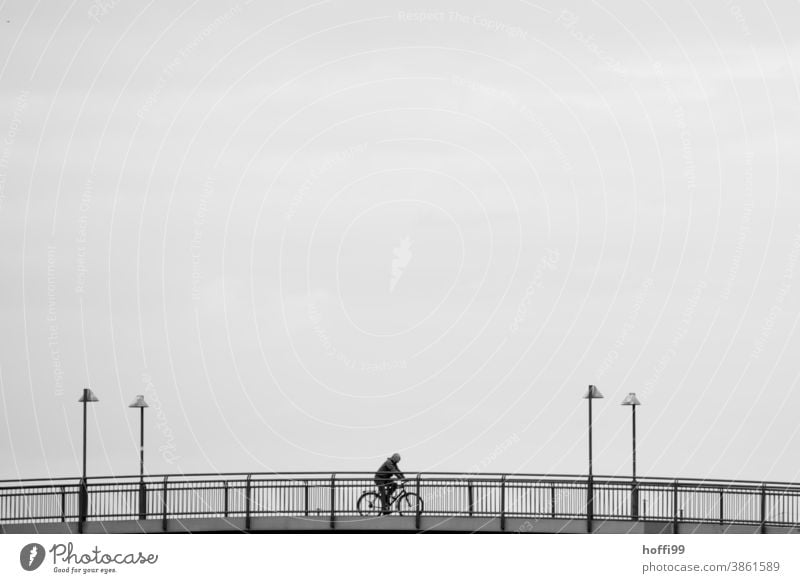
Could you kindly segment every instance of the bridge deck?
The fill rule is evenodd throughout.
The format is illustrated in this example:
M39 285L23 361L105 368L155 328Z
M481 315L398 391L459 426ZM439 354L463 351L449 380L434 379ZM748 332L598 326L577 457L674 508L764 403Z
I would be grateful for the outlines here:
M202 518L180 520L170 519L165 526L161 519L86 522L83 532L89 534L224 533L368 533L410 533L421 532L539 534L578 534L587 532L586 520L539 519L534 521L519 518L507 519L502 526L500 518L488 519L461 517L422 516L418 528L414 517L391 517L361 518L351 517L338 519L332 527L329 519L294 517L277 517L253 518L248 531L244 519ZM669 522L605 520L593 522L593 532L600 534L673 534L673 524ZM53 523L35 523L7 525L0 527L0 532L11 534L76 534L80 531L77 522ZM747 525L723 525L708 523L679 523L677 533L682 534L755 534L760 532L759 526ZM800 533L800 528L775 526L768 526L765 533Z

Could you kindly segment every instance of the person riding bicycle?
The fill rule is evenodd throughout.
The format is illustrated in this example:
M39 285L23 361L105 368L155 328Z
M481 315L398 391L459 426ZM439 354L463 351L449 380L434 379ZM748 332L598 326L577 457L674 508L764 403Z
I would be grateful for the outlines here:
M392 477L395 476L400 480L405 480L405 477L397 465L401 459L400 453L394 453L391 457L387 458L379 468L375 475L375 482L379 490L383 505L383 509L382 513L386 515L390 514L389 507L389 503L392 494L399 485Z

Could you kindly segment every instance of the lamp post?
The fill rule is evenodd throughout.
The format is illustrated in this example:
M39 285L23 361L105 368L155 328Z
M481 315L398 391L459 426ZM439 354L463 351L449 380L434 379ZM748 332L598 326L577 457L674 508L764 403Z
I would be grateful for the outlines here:
M601 399L603 396L595 385L589 385L588 389L583 398L588 400L588 439L589 469L587 487L587 526L588 532L592 532L592 527L594 504L593 466L592 451L592 401L595 399Z
M632 483L631 514L633 520L638 520L639 515L638 508L639 504L638 485L636 477L636 407L642 404L637 398L634 392L630 392L622 402L622 406L630 406L632 411Z
M144 474L144 408L148 407L143 395L137 395L135 401L129 405L129 408L138 408L140 411L140 471L139 494L139 519L143 521L146 517L146 489L143 478Z
M84 388L82 395L77 402L83 403L82 460L82 475L79 492L79 526L78 524L79 533L83 533L83 525L86 519L88 510L88 495L86 479L87 423L87 403L92 402L98 402L99 400L89 388Z

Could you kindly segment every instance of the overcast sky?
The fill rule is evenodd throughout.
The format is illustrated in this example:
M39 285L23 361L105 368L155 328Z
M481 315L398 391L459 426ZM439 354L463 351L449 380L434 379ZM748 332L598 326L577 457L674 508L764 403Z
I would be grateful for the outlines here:
M796 2L404 2L134 2L126 0L47 2L20 0L0 3L0 478L74 476L80 474L81 388L90 386L100 400L89 408L89 474L136 474L139 416L126 405L144 393L147 472L374 470L387 455L399 450L406 471L586 473L586 386L595 383L606 398L594 404L595 473L625 475L630 472L630 409L619 405L628 392L636 392L640 475L799 481L800 133L800 5Z

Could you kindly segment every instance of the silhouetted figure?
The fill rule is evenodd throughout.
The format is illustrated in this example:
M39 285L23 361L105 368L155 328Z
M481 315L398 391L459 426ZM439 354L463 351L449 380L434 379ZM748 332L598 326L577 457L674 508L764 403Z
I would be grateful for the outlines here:
M398 486L397 482L393 478L395 475L400 481L406 478L397 465L401 459L400 454L394 453L391 457L387 458L379 468L375 475L375 482L379 490L383 505L383 509L382 514L386 515L390 514L389 503L391 496Z

